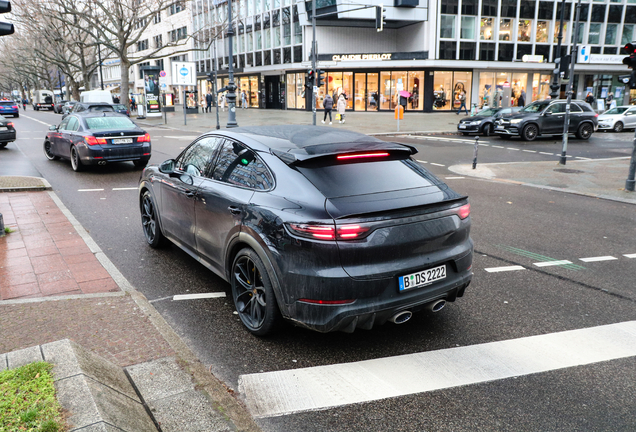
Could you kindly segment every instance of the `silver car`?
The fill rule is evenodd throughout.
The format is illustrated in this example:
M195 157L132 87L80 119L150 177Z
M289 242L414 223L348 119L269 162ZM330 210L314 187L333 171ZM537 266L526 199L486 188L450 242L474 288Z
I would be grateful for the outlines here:
M620 132L626 129L632 129L636 128L636 106L626 105L628 106L618 106L607 111L598 117L598 130L612 130L615 132Z

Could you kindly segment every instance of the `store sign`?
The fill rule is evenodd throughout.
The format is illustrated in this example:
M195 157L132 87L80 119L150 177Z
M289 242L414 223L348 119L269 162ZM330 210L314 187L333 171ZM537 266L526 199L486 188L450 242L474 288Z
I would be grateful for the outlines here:
M544 59L544 55L523 55L522 58L522 62L535 63L543 63Z
M594 64L622 64L622 59L626 56L622 55L593 54L590 53L591 47L588 45L582 45L579 50L577 58L577 63Z
M353 54L333 55L332 58L333 61L368 61L387 60L391 60L392 54L390 53L383 54Z

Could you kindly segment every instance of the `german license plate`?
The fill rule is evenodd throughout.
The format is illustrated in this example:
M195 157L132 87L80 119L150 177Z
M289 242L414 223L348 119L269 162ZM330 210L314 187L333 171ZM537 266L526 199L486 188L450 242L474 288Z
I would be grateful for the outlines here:
M446 265L436 267L400 277L399 278L399 292L428 285L436 281L446 278Z
M466 129L466 125L459 125L459 129Z
M501 131L505 130L505 128L501 126L499 126L494 129L496 130L501 130Z
M129 144L133 142L132 138L122 138L120 139L114 139L112 140L113 144Z

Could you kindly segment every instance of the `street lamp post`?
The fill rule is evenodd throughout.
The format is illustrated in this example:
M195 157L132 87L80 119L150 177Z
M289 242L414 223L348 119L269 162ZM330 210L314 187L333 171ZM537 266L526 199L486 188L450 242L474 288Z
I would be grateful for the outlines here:
M103 75L102 69L102 65L101 50L99 42L97 45L98 49L98 54L99 66L100 76L101 90L104 90Z
M560 23L556 53L552 56L555 58L560 58L562 62L561 47L563 35L564 18L565 6L565 0L562 0L561 6ZM553 73L552 82L550 86L551 91L550 95L552 99L558 99L559 95L560 86L558 73Z
M232 19L232 0L228 0L228 29L227 33L229 40L228 46L229 46L228 52L229 56L229 67L228 74L229 81L226 87L229 112L228 115L228 121L226 127L231 128L238 127L238 124L236 120L236 111L235 107L236 103L236 86L234 81L233 58L233 41L234 33Z

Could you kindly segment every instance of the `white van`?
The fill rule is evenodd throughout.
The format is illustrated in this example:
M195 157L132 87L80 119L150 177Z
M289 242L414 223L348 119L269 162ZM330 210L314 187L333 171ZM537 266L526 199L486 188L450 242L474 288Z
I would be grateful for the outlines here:
M32 105L34 110L37 111L41 109L54 110L54 95L52 91L46 90L34 90L32 98Z
M103 102L111 104L113 103L112 95L110 91L106 90L92 90L90 91L85 91L80 94L80 102L86 102L90 103L97 102Z

